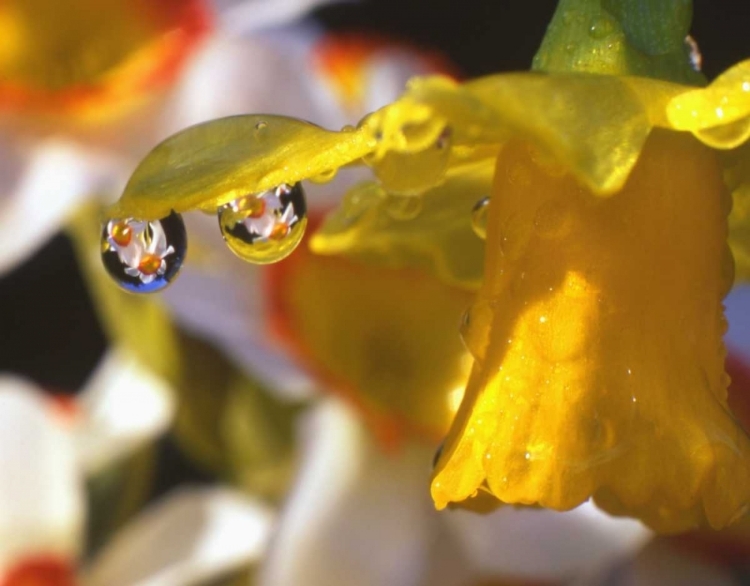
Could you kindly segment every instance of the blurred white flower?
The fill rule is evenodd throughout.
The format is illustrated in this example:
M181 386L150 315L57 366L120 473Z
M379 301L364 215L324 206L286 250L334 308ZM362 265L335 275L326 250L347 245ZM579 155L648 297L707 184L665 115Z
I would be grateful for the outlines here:
M225 488L186 488L169 495L140 514L118 533L96 558L84 566L79 565L84 543L85 509L84 479L88 474L124 455L143 441L162 430L171 408L162 384L127 362L119 366L113 357L98 372L78 402L61 404L20 378L0 377L0 500L0 586L71 586L78 582L92 586L177 586L201 583L259 560L265 548L273 518L267 506Z
M589 503L565 514L547 510L506 507L486 516L463 511L436 511L429 498L430 449L416 443L407 444L400 453L383 453L356 415L337 400L326 399L304 421L301 440L303 466L283 511L278 530L262 568L259 583L263 586L302 584L306 586L381 586L461 586L493 579L535 583L560 582L596 573L634 554L651 535L638 521L608 517Z
M147 66L143 61L144 47L134 46L132 62L112 66L117 75L126 70L121 86L100 88L95 85L89 103L82 99L85 116L69 109L81 93L88 100L86 86L76 79L78 67L84 72L94 51L107 51L95 43L107 42L112 33L92 29L88 22L106 21L109 10L130 10L129 17L146 21L152 12L141 10L136 0L111 6L106 3L88 5L84 0L66 0L69 5L50 0L35 7L43 12L30 14L41 23L47 19L63 39L75 34L77 41L69 55L59 51L23 59L23 35L33 31L23 19L26 10L9 10L2 21L8 35L19 35L17 46L2 58L12 60L19 53L20 66L0 61L0 188L0 275L25 259L56 231L82 202L95 195L116 198L138 161L158 142L182 128L215 117L242 113L278 103L278 97L294 90L286 84L305 84L306 59L293 64L291 59L301 56L285 47L288 41L308 38L317 34L311 25L285 30L282 26L293 22L317 5L331 0L242 0L166 2L156 10L184 12L190 30L166 31L152 43L165 45L162 53L148 54ZM72 85L47 91L34 86L20 90L15 75L31 77L39 72L22 69L35 66L43 72L38 75L68 74ZM141 76L134 81L127 78L128 67ZM286 70L277 70L278 60L285 60ZM212 27L210 15L217 10ZM118 13L109 18L117 23ZM119 106L127 98L127 107Z

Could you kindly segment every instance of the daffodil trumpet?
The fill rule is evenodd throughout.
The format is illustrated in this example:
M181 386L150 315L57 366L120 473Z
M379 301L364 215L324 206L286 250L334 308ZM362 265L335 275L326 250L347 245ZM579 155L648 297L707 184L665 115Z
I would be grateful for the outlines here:
M188 129L157 146L136 171L111 215L155 220L174 211L215 210L240 196L311 178L328 177L344 165L369 164L377 181L355 187L310 242L314 253L342 255L377 265L427 267L444 280L470 289L481 283L461 333L475 361L463 400L434 471L431 491L438 508L490 495L498 503L536 505L566 511L591 498L612 514L636 516L658 531L677 532L701 524L722 528L744 513L750 500L750 443L727 407L722 300L735 280L734 251L739 277L748 274L746 199L750 183L750 160L743 146L750 134L750 60L740 63L702 89L700 75L678 69L689 60L684 48L685 13L671 30L632 24L632 1L563 0L535 64L544 71L491 76L461 84L444 77L414 78L401 99L337 133L293 119L255 115L218 120ZM607 33L594 39L567 69L554 56L555 34L565 41L565 12L578 4L584 15L607 19ZM476 201L489 195L484 270L461 271L461 255L472 268L481 254L455 238L457 233L472 233L467 193ZM381 213L405 198L420 198L422 211L409 220ZM681 42L665 42L667 31Z

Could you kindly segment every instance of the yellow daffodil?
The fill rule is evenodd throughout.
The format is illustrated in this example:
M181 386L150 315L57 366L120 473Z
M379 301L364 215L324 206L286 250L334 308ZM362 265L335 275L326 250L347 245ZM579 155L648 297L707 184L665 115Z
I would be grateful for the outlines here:
M342 255L387 267L420 266L466 288L482 281L461 333L475 363L465 395L434 472L431 494L438 508L466 501L475 508L502 502L568 510L591 498L610 513L635 515L659 531L679 531L702 523L721 528L743 514L750 502L750 442L727 408L722 299L735 281L730 241L742 276L746 273L748 166L746 140L750 132L750 62L740 63L701 90L701 76L691 69L685 38L690 22L689 2L670 2L680 9L666 19L662 4L607 0L562 0L535 64L536 72L492 76L460 84L443 77L413 79L401 99L363 119L358 126L332 132L295 119L258 115L222 119L188 129L157 146L135 172L111 216L158 220L173 211L213 211L242 196L309 179L328 180L340 167L364 162L372 168L378 181L355 187L310 243L316 253ZM466 194L491 200L477 230L487 234L484 276L475 266L479 256L455 236L472 230Z

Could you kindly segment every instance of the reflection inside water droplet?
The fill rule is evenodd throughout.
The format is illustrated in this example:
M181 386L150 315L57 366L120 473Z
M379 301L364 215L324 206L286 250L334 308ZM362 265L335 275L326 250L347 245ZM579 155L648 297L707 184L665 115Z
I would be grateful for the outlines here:
M487 223L487 218L490 201L490 197L484 197L475 204L472 210L472 219L471 224L473 230L478 237L482 239L486 239Z
M103 264L109 274L119 286L128 291L136 293L149 293L162 290L174 280L184 261L187 248L186 230L181 216L173 212L170 216L156 221L144 221L131 218L109 220L104 227L101 236L101 251Z
M289 255L296 247L303 237L307 221L307 213L304 193L300 183L293 186L283 184L278 187L261 193L245 195L219 208L218 216L221 233L230 249L239 257L246 261L257 264L266 264L276 262Z

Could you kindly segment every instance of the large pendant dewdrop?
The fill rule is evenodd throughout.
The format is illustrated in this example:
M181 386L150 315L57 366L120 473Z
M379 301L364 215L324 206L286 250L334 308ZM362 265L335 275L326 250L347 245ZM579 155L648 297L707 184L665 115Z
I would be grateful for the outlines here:
M150 293L163 290L175 279L184 261L187 248L187 238L184 223L180 215L174 212L167 217L154 221L146 221L129 218L108 220L103 229L101 239L101 251L103 263L108 273L121 288L134 293Z
M244 195L218 209L218 219L222 235L231 251L243 260L256 264L270 264L281 260L290 254L297 246L303 237L307 222L307 211L303 189L299 183L292 186L285 184L261 193Z

